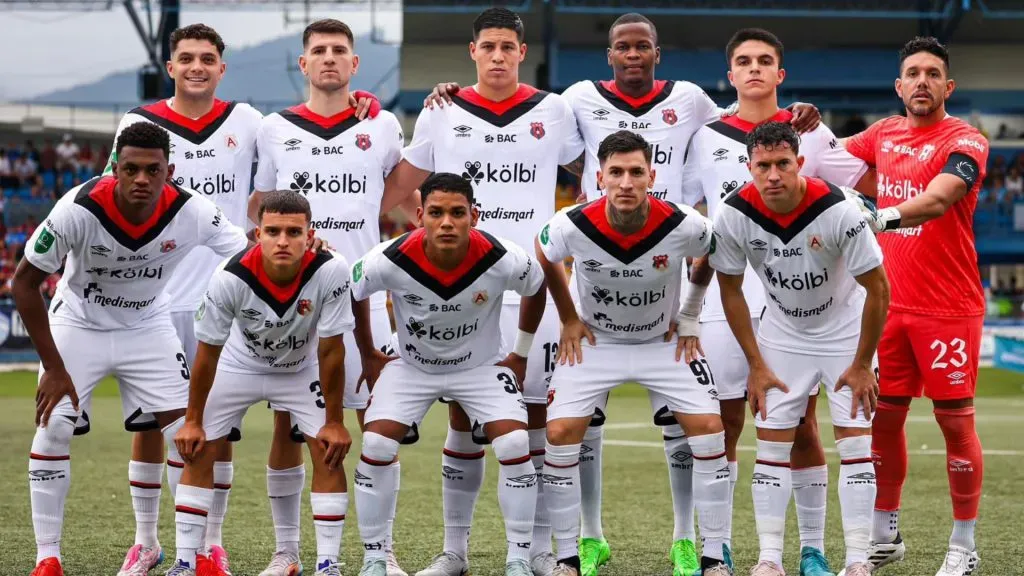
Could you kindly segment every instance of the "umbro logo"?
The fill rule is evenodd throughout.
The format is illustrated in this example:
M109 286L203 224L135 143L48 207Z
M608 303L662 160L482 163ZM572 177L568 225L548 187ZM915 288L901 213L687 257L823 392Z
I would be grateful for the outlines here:
M472 129L470 126L464 125L460 125L453 128L456 133L456 137L471 137L471 133Z
M681 451L677 451L671 455L671 458L681 463L687 463L692 461L693 456L691 452Z
M297 150L299 145L302 141L296 138L292 138L282 143L286 146L285 150L290 151Z
M598 120L605 120L610 113L608 110L601 108L593 111L594 118Z
M874 472L861 472L863 473L854 474L847 477L847 478L857 480L875 480L876 476Z
M517 484L523 487L528 487L533 485L536 481L537 477L535 473L521 475L516 477L508 478L506 482L513 484Z
M252 308L248 308L241 311L242 316L247 320L258 320L262 313L258 310Z
M713 152L716 162L718 161L727 159L728 149L723 148L719 148Z
M364 480L362 481L370 480L371 478L363 474L357 470L356 470L354 478L357 480Z
M107 257L111 250L103 245L90 245L90 251L91 255L96 256Z
M778 478L770 475L756 472L752 476L753 481L778 481Z
M951 380L959 380L963 379L966 375L966 374L960 371L956 371L947 375L947 377Z
M405 302L411 305L416 306L420 306L423 298L415 294L406 294L402 297Z
M753 240L749 243L755 251L766 251L767 242L758 238Z
M598 272L603 265L604 264L593 259L589 259L581 263L584 265L586 271L591 272Z
M445 474L459 474L463 473L463 471L447 465L442 465L442 472Z

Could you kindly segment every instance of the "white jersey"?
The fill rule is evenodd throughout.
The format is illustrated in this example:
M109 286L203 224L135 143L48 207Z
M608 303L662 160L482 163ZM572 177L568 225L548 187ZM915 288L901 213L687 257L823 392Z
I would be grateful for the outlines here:
M302 104L267 116L260 127L258 139L259 158L254 187L258 191L292 190L303 194L310 203L312 214L311 227L349 262L354 262L381 242L379 219L385 179L400 160L404 138L400 124L392 113L383 110L375 119L357 120L352 107L330 118L317 115ZM371 299L371 307L378 309L386 307L386 295L380 294Z
M683 182L684 194L697 200L706 199L708 217L714 219L721 203L727 194L739 189L751 181L745 137L757 126L734 115L710 123L698 130L691 141L687 153ZM820 178L841 186L853 187L867 171L867 165L840 146L831 130L823 124L800 137L800 155L805 158L800 174ZM717 279L713 279L707 291L701 318L702 322L725 321ZM743 288L752 316L760 316L765 304L763 293L751 269L745 276ZM781 110L769 120L789 123L793 116L788 110Z
M145 224L134 225L125 220L114 203L116 179L108 176L95 178L67 192L33 234L26 247L25 256L32 265L48 273L57 272L66 255L65 269L50 307L50 323L102 330L136 328L157 315L168 313L172 301L165 289L175 270L189 252L204 245L223 258L244 248L247 243L243 230L231 223L217 206L201 195L170 184L165 185L155 212Z
M784 216L769 210L754 185L750 184L727 196L713 221L717 245L710 258L711 267L726 274L741 275L750 265L755 271L769 302L758 332L758 343L769 348L802 354L845 355L855 351L859 340L865 291L854 278L882 265L882 251L857 207L846 200L842 190L822 180L808 178L806 196L796 209Z
M428 373L450 373L473 368L496 358L500 349L500 310L505 291L513 291L523 296L535 295L543 284L543 273L530 255L515 244L475 229L470 230L470 247L466 258L456 270L444 271L431 264L426 257L423 246L425 231L421 228L377 247L353 266L353 297L361 301L377 291L391 290L399 343L398 355L410 364Z
M251 188L251 177L256 151L256 135L262 115L248 104L216 100L211 111L196 120L177 113L171 108L169 99L133 109L122 117L115 136L115 142L125 128L137 122L148 122L158 125L169 133L171 146L169 162L175 166L173 180L180 187L196 191L214 202L233 225L247 228L247 203ZM195 311L201 300L208 281L223 258L206 248L201 247L192 251L166 285L172 300L171 312ZM111 161L116 161L116 153L112 152Z
M486 100L472 88L463 89L453 97L454 104L443 108L425 109L419 115L411 144L403 150L403 158L418 169L459 174L472 183L476 202L480 213L478 228L528 249L533 246L536 233L555 213L555 193L558 166L572 163L585 150L572 110L562 97L521 84L515 96L499 103ZM518 297L511 296L509 302L518 302Z
M682 184L686 147L694 133L707 123L719 119L721 111L700 87L688 82L678 81L656 81L651 93L641 98L632 98L621 93L612 81L581 81L568 88L563 95L573 109L586 146L586 155L582 178L582 186L590 201L604 195L604 191L597 188L596 175L600 166L597 156L598 147L607 136L619 130L629 130L643 136L653 147L652 166L656 173L652 195L660 199L693 206L700 198L686 196Z
M329 252L305 253L299 275L290 286L284 287L274 284L268 277L263 266L261 246L257 245L224 262L215 273L196 316L195 332L198 340L212 345L225 346L218 366L226 371L259 374L299 372L307 366L318 364L317 347L319 337L331 337L354 330L354 323L350 293L349 268L345 259L338 254Z
M650 213L644 228L626 237L613 229L606 217L607 198L603 198L561 211L540 232L540 246L549 262L560 262L569 257L573 258L576 270L573 279L580 295L577 307L580 318L593 329L598 342L636 343L662 337L678 311L682 274L688 257L703 257L712 246L711 222L690 207L650 198Z

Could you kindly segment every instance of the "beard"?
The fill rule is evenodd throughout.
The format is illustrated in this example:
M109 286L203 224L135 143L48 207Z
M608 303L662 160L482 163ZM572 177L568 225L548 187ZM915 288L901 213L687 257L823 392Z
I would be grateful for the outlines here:
M607 214L609 222L614 229L626 235L639 231L646 223L650 210L650 202L646 200L634 210L629 212L623 212L618 210L609 202L607 205Z
M931 101L927 104L918 104L913 102L913 93L911 97L904 101L907 112L915 116L922 117L928 116L934 113L939 107L943 105L944 101L941 97L937 99L931 94Z

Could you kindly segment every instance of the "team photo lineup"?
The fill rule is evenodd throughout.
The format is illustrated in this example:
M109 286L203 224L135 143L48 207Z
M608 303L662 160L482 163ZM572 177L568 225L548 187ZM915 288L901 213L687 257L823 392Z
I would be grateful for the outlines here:
M932 36L907 39L891 75L905 111L838 139L812 102L779 107L778 89L786 77L783 40L765 28L743 28L721 41L735 104L721 109L697 84L655 76L661 54L655 22L638 12L619 15L607 31L610 78L579 82L557 95L520 82L519 66L527 57L523 19L508 8L487 8L465 33L477 81L469 87L438 77L409 135L373 93L349 89L361 62L352 29L339 19L317 19L304 29L298 66L308 82L308 101L265 115L246 103L218 99L227 39L203 23L174 29L167 69L175 95L123 114L105 172L65 192L28 240L12 282L13 300L39 357L35 426L27 465L32 525L37 551L32 576L64 576L61 545L71 477L71 446L89 443L94 392L106 377L116 378L125 430L132 434L128 478L135 531L121 566L93 565L91 575L242 576L223 526L269 524L228 506L233 482L262 483L259 472L233 467L236 448L247 442L246 412L274 414L265 476L273 533L257 576L479 576L469 544L489 449L497 463L497 502L507 545L504 576L588 576L641 573L615 562L602 517L602 447L606 420L617 412L613 390L625 385L645 387L651 421L662 435L674 525L662 573L677 576L858 576L902 573L917 544L900 531L916 517L900 513L909 461L906 429L912 398L928 404L942 437L949 488L928 501L952 516L943 553L922 560L936 576L981 574L975 527L982 498L983 456L974 410L985 306L972 220L989 161L989 141L980 131L945 111L956 86L946 47ZM447 428L439 461L444 546L425 559L405 554L394 524L417 521L399 501L402 457L417 450L424 418L436 402L445 404ZM826 504L830 489L829 451L843 537L826 559ZM344 565L343 531L351 513L363 549L358 566ZM555 190L560 168L581 183L575 203L557 210ZM300 548L301 510L308 480L316 556ZM174 507L172 542L157 538L164 478ZM410 221L409 231L383 242L378 221L395 210ZM818 402L827 403L835 443L821 441ZM231 192L213 195L194 190L228 173ZM753 495L753 514L733 512L736 487ZM795 501L798 541L784 545L790 499ZM49 303L38 286L60 269L64 272ZM665 476L634 477L635 490L660 489ZM757 539L732 539L740 524L753 526ZM739 442L745 426L757 449L745 454ZM477 529L473 540L501 541L499 534ZM735 549L757 560L734 563ZM784 568L784 548L798 560Z

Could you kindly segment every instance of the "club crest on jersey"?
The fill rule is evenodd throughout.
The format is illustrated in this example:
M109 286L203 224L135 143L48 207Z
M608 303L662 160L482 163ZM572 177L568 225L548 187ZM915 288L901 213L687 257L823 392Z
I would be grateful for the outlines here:
M819 251L825 247L819 235L813 234L808 238L808 246L811 250L815 251Z
M230 134L225 137L225 144L227 148L232 150L236 148L238 145L237 137L233 134Z
M544 137L546 133L542 122L531 122L530 134L538 140Z
M300 299L297 303L296 310L299 315L304 316L308 315L312 310L313 307L311 301L308 299Z
M488 294L486 290L482 290L480 291L474 292L472 302L477 305L481 305L485 304L488 300Z
M662 110L662 117L664 122L669 125L674 125L678 119L676 113L674 109L669 108Z
M161 247L160 249L161 253L168 253L176 248L176 241L173 239L169 240L166 240L161 243Z
M669 259L668 255L654 255L653 258L653 267L657 270L663 270L668 268L669 263Z
M372 145L369 134L356 134L356 139L355 144L359 149L364 151L369 149Z

